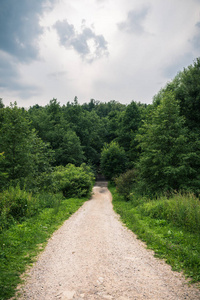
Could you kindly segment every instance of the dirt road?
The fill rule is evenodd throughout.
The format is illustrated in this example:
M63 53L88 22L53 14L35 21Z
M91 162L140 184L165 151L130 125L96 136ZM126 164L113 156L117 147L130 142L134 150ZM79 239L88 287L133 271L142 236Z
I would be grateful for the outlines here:
M139 299L152 299L150 300L172 299L176 300L183 299L200 299L200 291L196 289L188 287L182 276L178 273L172 272L170 267L163 262L153 257L152 251L147 250L142 242L136 239L135 235L124 227L119 220L119 218L112 209L111 196L105 185L103 186L94 186L94 194L91 200L87 201L52 237L49 241L45 250L39 257L38 261L30 271L21 299L42 300L60 299L65 300L74 299L78 300L85 299L112 299L116 300Z

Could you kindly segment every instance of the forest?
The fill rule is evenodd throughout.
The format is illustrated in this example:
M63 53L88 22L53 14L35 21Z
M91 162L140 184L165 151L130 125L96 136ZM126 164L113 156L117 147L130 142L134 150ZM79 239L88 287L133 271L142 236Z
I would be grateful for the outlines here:
M103 173L108 180L113 180L132 169L132 176L135 191L153 196L162 193L181 190L190 191L199 194L200 184L199 170L200 162L200 141L199 137L200 121L200 61L198 57L192 65L177 74L178 75L154 96L153 103L148 105L133 101L127 105L112 101L105 103L91 99L89 103L79 104L76 96L73 101L61 106L57 99L53 99L44 107L35 105L27 109L17 107L16 102L8 107L4 107L2 98L0 104L0 176L1 190L17 185L27 190L37 192L49 185L50 175L57 170L70 164L75 167L79 167L84 164L95 174Z
M145 104L134 101L127 105L122 104L114 100L107 102L101 102L91 98L90 103L79 104L77 97L71 102L61 105L57 99L53 99L45 106L35 105L27 109L18 107L16 102L7 107L4 106L3 99L0 100L0 232L7 230L13 225L21 223L27 219L36 215L44 209L49 207L53 207L64 198L77 197L89 197L96 178L102 173L108 181L116 186L117 191L127 203L143 197L154 200L164 195L168 199L176 193L192 195L198 199L200 191L200 58L197 58L192 64L177 74L175 78L159 91L153 98L152 104ZM199 220L195 223L200 226ZM147 208L142 213L147 213Z

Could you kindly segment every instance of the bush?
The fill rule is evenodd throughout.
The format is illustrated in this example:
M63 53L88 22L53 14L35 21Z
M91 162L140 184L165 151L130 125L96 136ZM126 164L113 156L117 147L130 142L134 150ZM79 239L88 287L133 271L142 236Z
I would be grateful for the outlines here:
M33 194L24 189L21 189L19 185L15 186L11 186L6 190L2 191L0 194L0 232L4 229L8 228L13 224L17 222L21 222L37 214L41 211L46 208L53 208L57 209L60 205L61 201L63 200L63 196L67 198L73 197L80 198L85 196L89 196L92 190L94 183L94 175L89 167L83 164L79 167L70 164L65 167L57 167L54 172L48 175L44 172L44 190L38 193Z
M31 200L32 195L24 190L21 190L19 186L13 187L11 186L6 190L0 193L0 231L4 228L10 226L8 225L15 222L13 221L18 221L20 220L27 215L28 206L28 202L32 201Z
M133 188L134 182L135 184L136 170L134 169L130 169L132 170L129 170L125 173L121 174L120 176L115 179L115 181L117 192L125 198L125 200L129 200L130 198L130 194Z
M90 168L84 164L83 164L79 167L77 167L72 164L68 164L65 168L61 166L56 168L54 174L53 172L54 185L53 187L55 191L62 191L63 195L67 198L72 197L83 197L87 196L91 193L94 182L95 177Z
M60 204L63 199L62 193L55 194L44 192L36 194L34 196L30 193L23 189L23 190L18 186L15 187L11 186L7 189L0 193L0 233L4 229L8 228L12 225L17 222L21 222L28 218L29 218L37 214L41 211L46 208L57 208Z

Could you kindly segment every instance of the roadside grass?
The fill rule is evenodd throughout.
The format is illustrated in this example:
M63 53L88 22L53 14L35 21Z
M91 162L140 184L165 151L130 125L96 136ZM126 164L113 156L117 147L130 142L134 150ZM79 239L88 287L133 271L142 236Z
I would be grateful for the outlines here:
M136 234L138 238L144 241L150 249L154 250L155 256L163 259L172 266L172 270L178 271L182 271L187 278L190 278L190 283L195 283L200 282L200 233L199 229L200 221L200 201L191 195L186 196L180 194L174 195L170 200L165 197L155 200L149 200L145 198L136 199L128 202L124 201L123 197L118 194L114 186L108 185L113 197L113 206L115 211L121 216L121 220L126 224L126 226Z
M20 275L26 271L27 267L34 262L39 252L44 249L47 241L55 230L56 230L62 225L64 221L68 219L88 198L72 198L63 200L52 208L46 208L44 209L36 215L20 223L14 224L8 229L1 232L0 237L0 300L9 299L15 295L17 285L22 282Z

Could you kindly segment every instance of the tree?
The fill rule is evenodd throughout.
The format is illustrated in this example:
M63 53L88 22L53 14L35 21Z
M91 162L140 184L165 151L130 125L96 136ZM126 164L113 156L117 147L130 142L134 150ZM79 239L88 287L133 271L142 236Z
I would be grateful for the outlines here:
M79 166L83 163L84 159L84 155L82 147L79 138L74 131L70 130L64 132L62 137L62 141L60 142L58 147L55 151L56 164L58 165L62 165L64 166L70 163Z
M4 153L0 153L0 188L1 186L0 190L5 184L6 180L8 176L8 174L4 171L2 171L2 166L1 168L2 162L3 162L5 158Z
M136 161L139 153L137 146L137 142L135 139L137 132L141 122L140 110L136 102L132 101L127 107L125 111L122 115L122 119L118 137L117 140L122 147L123 147L127 154L127 156L129 160L129 167L132 168Z
M101 153L101 165L100 163L102 173L106 176L106 178L110 180L118 176L126 171L127 163L127 159L126 154L123 148L119 146L120 145L116 142L112 141L110 144L106 144L103 149Z
M25 112L21 109L17 108L16 102L15 104L10 106L3 109L3 119L0 130L0 151L4 152L5 158L4 162L3 162L5 170L9 175L9 179L13 180L20 177L26 177L29 171L29 162L30 144L26 142L30 133L30 124Z
M8 174L8 181L10 180L14 182L19 181L24 184L28 177L31 177L32 179L42 172L47 171L53 154L46 144L37 136L35 130L30 128L30 122L26 111L17 107L16 103L9 106L11 107L2 108L2 121L0 127L0 151L4 153L5 158L0 164L1 171Z
M187 68L185 68L183 72L180 72L172 82L170 87L175 87L175 91L176 99L180 99L180 111L181 115L185 116L186 120L186 124L189 128L189 129L194 131L199 134L200 126L200 58L197 58L193 65L191 65Z
M117 140L117 139L119 135L120 129L122 125L122 117L124 113L125 112L123 112L116 110L115 111L111 111L108 115L106 121L107 119L106 129L107 127L106 138L107 143L109 143L113 140Z
M175 98L174 93L165 91L159 105L154 110L151 120L144 123L139 132L137 139L142 152L137 166L139 171L139 181L140 189L151 193L151 194L174 190L178 190L185 185L192 174L194 170L190 166L189 161L192 154L187 143L187 130L184 126L184 118L180 114L180 106L178 102Z
M191 130L195 132L199 133L200 125L200 58L197 58L194 62L194 64L189 66L182 71L177 74L174 79L170 82L162 89L159 92L154 98L154 106L159 105L163 96L167 92L173 92L175 96L176 100L178 100L180 104L180 114L185 117L185 125Z
M4 108L3 100L4 99L0 98L0 109L3 108Z

